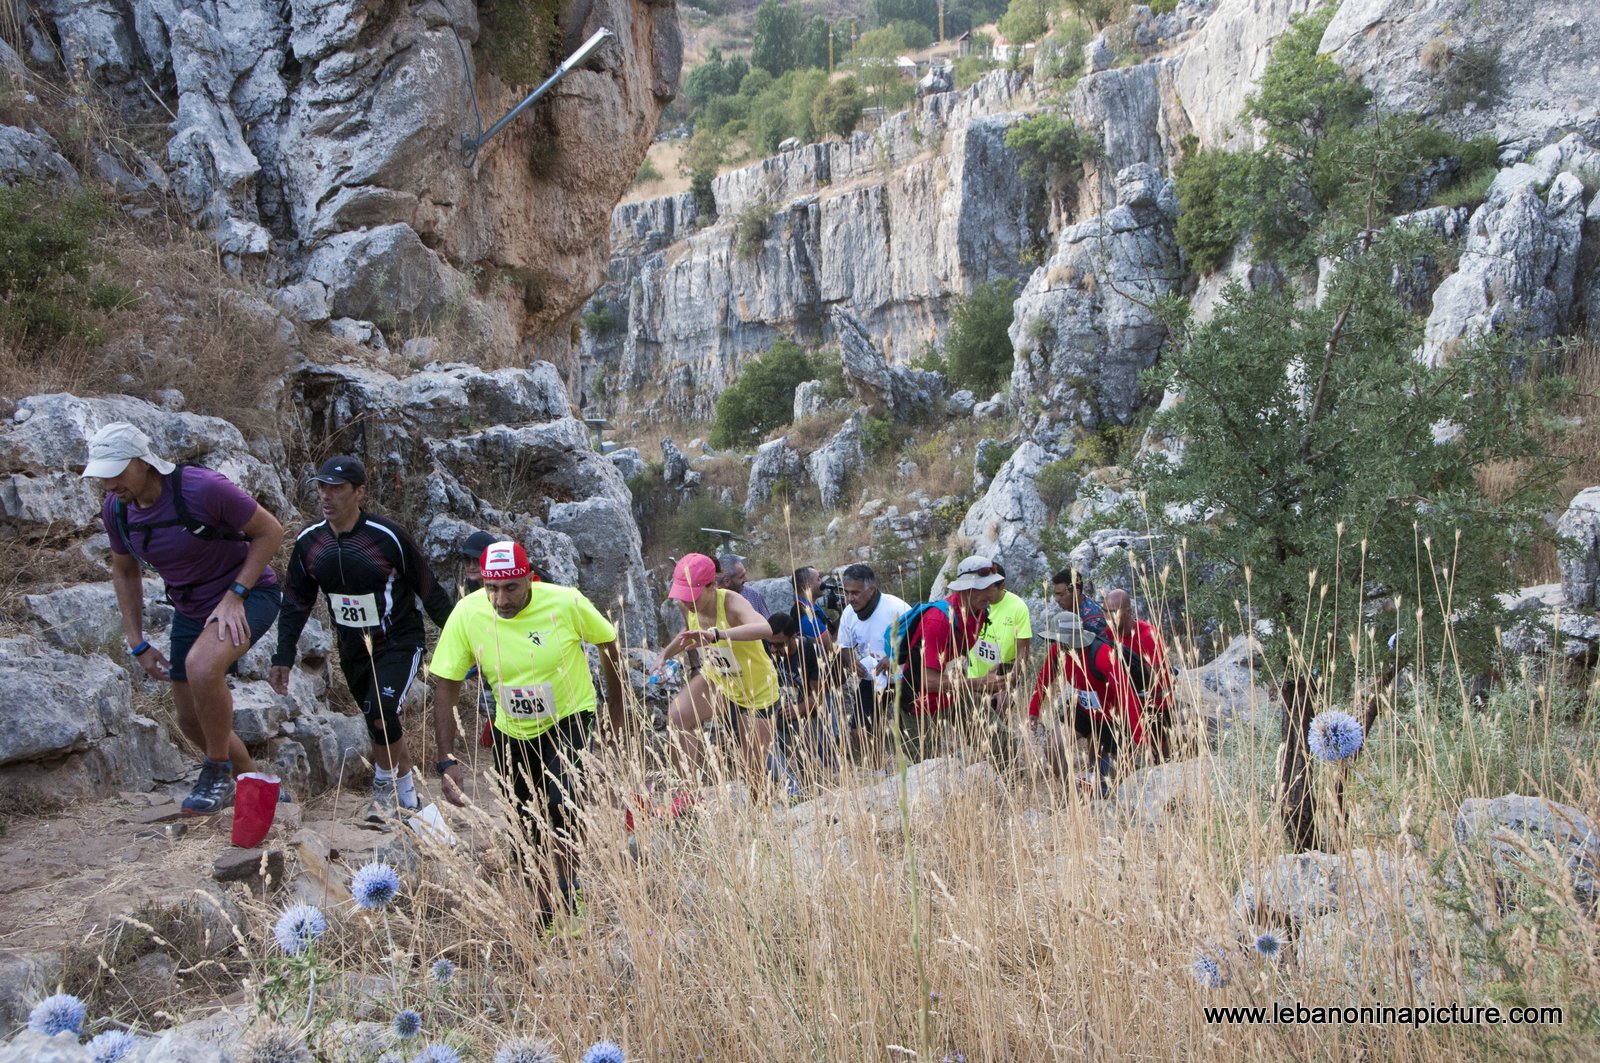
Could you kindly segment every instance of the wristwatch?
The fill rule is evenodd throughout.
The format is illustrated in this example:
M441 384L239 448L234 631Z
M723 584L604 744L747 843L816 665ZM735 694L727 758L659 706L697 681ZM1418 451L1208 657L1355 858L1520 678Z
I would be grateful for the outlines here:
M455 766L460 762L455 758L452 756L439 760L436 764L436 771L442 777L451 767Z
M237 595L241 600L247 598L251 589L241 582L236 581L230 586L229 591Z

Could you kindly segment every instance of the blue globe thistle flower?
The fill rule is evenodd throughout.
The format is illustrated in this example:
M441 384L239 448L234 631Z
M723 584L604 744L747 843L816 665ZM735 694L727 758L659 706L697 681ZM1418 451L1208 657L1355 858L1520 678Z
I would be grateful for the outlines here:
M1361 723L1348 713L1335 710L1328 710L1317 714L1310 725L1309 736L1309 749L1315 757L1328 762L1338 762L1354 756L1361 748L1364 741L1364 730Z
M82 1000L71 994L59 993L43 999L36 1004L29 1014L28 1025L31 1030L46 1036L52 1036L65 1032L79 1034L87 1011Z
M404 1009L396 1013L392 1021L392 1028L395 1036L403 1040L409 1040L418 1035L422 1026L422 1016L413 1009Z
M1203 989L1218 989L1225 986L1227 981L1217 954L1210 952L1202 952L1196 956L1191 965L1191 975Z
M1258 935L1254 942L1253 947L1258 954L1269 960L1276 959L1283 946L1282 940L1274 933L1270 931L1265 931Z
M398 874L390 865L375 862L363 866L354 875L351 889L353 898L358 907L369 910L380 911L387 908L398 896L401 886Z
M431 974L435 981L440 984L446 984L452 980L457 970L456 964L448 959L442 958L432 963Z
M138 1039L125 1031L117 1030L110 1030L97 1035L86 1046L94 1063L118 1063L138 1043Z
M299 1032L287 1027L273 1027L260 1031L246 1040L241 1057L242 1063L315 1063Z
M274 930L274 937L280 948L289 955L298 955L326 932L327 922L322 912L313 905L297 904L285 910L278 920Z
M461 1058L456 1050L442 1043L434 1043L427 1046L413 1058L412 1063L461 1063Z
M592 1045L584 1054L581 1059L581 1063L625 1063L625 1056L623 1050L615 1043L608 1041L599 1041Z
M493 1063L559 1063L558 1059L547 1043L532 1038L516 1038L504 1043L493 1058Z

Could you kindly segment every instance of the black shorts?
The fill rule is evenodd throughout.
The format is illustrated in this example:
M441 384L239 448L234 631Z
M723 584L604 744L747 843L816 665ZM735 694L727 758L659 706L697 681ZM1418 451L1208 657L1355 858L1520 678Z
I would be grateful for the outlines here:
M361 709L372 741L379 745L388 745L398 742L403 735L400 708L420 665L423 649L419 646L383 644L371 658L364 653L348 653L341 651L341 667L350 690Z
M582 769L579 753L587 747L594 719L593 712L578 712L558 720L548 731L533 739L517 739L493 728L493 749L496 769L509 786L528 837L537 847L548 825L558 843L570 838L577 827L576 809L582 781Z

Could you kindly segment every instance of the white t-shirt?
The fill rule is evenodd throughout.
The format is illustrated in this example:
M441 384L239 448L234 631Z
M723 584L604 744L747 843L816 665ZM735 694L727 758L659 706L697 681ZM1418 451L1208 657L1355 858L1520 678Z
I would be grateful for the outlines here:
M885 592L881 592L881 599L867 620L860 620L852 607L846 607L841 618L837 638L837 645L854 653L858 662L864 664L870 672L884 655L885 636L896 620L910 608L906 602ZM888 687L891 677L886 673L875 676L877 688L882 690Z

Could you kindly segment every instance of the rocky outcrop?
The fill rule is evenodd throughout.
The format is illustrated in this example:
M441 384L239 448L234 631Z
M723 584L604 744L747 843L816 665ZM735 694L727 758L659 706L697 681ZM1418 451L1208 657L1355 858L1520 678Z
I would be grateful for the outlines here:
M1044 409L1032 418L1031 436L1052 451L1062 450L1072 428L1129 423L1145 399L1138 375L1153 365L1168 333L1152 304L1178 289L1183 273L1175 235L1177 204L1172 182L1142 162L1127 168L1117 175L1117 204L1111 211L1063 230L1050 261L1035 271L1016 302L1010 334L1016 357L1011 380L1013 405L1021 405L1025 397L1041 399Z
M811 478L818 490L821 503L827 509L837 508L845 501L845 492L851 479L863 469L866 461L862 443L862 417L857 412L849 418L837 433L808 457L806 463Z
M1238 119L1246 97L1265 68L1274 42L1290 27L1291 19L1317 6L1314 0L1219 0L1202 28L1180 48L1181 62L1174 80L1175 93L1203 147L1251 147L1253 135Z
M385 329L443 328L476 349L509 351L527 336L535 348L565 349L569 332L549 326L570 315L603 276L604 258L595 238L607 227L610 210L635 175L662 106L675 95L682 48L672 0L608 0L565 6L553 50L564 56L603 25L617 34L585 69L574 72L535 109L476 154L463 151L463 137L474 133L474 105L492 120L528 91L483 61L478 5L462 0L386 7L332 0L248 0L222 5L116 0L52 0L37 7L69 71L85 74L135 112L162 105L175 115L166 154L174 193L197 224L211 231L231 261L274 252L288 264L283 281L306 277L334 307L368 307L344 316L369 317ZM468 270L483 278L476 287L464 278Z
M1454 823L1454 841L1470 856L1481 859L1485 852L1496 874L1511 880L1538 875L1537 864L1551 860L1567 878L1578 901L1591 909L1600 901L1597 879L1600 874L1600 833L1588 816L1576 808L1539 797L1513 794L1494 798L1471 798L1461 804Z
M1503 169L1490 186L1487 200L1472 214L1460 252L1460 267L1436 288L1419 358L1432 366L1446 360L1454 346L1494 331L1537 341L1555 335L1570 326L1578 297L1577 274L1585 211L1585 188L1577 173L1600 173L1600 155L1575 134L1541 149L1530 161Z
M871 416L889 415L901 420L930 411L946 386L941 374L907 367L903 368L892 367L857 317L842 308L835 308L833 315L834 333L839 346L841 368L846 384L853 396Z
M773 497L780 481L787 481L791 484L797 483L806 466L786 436L762 444L757 448L750 470L744 511L750 512Z
M1347 0L1339 5L1320 46L1373 90L1377 103L1395 112L1424 115L1465 136L1489 132L1503 142L1533 148L1566 131L1581 130L1594 142L1600 139L1600 102L1593 91L1595 46L1592 5L1583 0L1546 0L1533 6L1510 0ZM1475 72L1463 69L1476 58L1480 64ZM1492 64L1480 65L1485 56L1493 56Z
M1558 523L1556 530L1562 541L1559 556L1562 590L1568 603L1573 606L1593 609L1600 608L1600 487L1588 487L1574 497Z
M582 356L615 408L704 417L745 358L763 351L781 334L814 344L836 339L836 308L849 311L895 364L903 364L947 324L949 300L990 279L1021 275L1020 258L1042 238L1039 190L1021 177L1003 136L1032 98L1022 75L996 72L965 92L931 95L870 133L808 146L721 176L714 183L717 218L697 218L686 196L618 206L613 219L610 279L590 303L626 320L626 326L583 340Z
M99 427L114 421L132 422L149 436L157 454L170 461L203 465L226 475L275 513L285 513L289 505L282 469L288 464L280 446L267 439L248 443L238 428L221 419L171 411L142 400L121 396L88 399L61 393L22 398L11 422L0 426L0 523L10 535L36 538L68 536L86 532L98 525L103 495L94 484L78 475L87 460L87 440Z
M42 184L53 184L68 188L77 188L80 182L77 171L59 152L58 146L46 135L33 133L11 126L0 126L0 184L14 185L20 181Z
M959 534L972 543L971 551L1001 562L1005 567L1008 585L1020 594L1036 596L1051 574L1048 560L1039 542L1040 532L1047 526L1049 513L1037 490L1038 474L1049 459L1041 446L1025 441L1006 461L995 475L983 497L971 507L960 525Z

